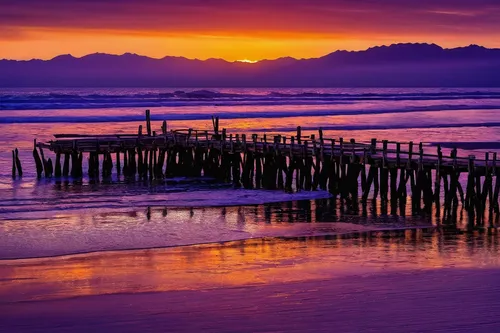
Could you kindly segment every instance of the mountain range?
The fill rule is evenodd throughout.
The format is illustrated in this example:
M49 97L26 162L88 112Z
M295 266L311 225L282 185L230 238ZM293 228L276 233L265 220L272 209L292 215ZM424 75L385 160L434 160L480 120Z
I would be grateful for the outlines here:
M35 59L26 61L0 60L0 87L500 87L500 49L491 49L475 45L450 49L446 49L434 44L408 44L373 47L363 51L337 51L319 58L303 59L296 59L288 57L271 60L263 60L256 63L230 62L220 59L200 60L169 56L159 59L128 53L121 55L114 55L97 53L77 58L70 55L62 55L49 60L41 60Z

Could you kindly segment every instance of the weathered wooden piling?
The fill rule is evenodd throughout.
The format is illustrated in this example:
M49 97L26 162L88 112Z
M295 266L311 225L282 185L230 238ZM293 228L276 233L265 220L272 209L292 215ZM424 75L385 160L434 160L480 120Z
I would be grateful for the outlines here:
M498 172L497 167L497 153L494 153L493 158L492 175L496 175L495 188L494 186L493 195L493 206L494 210L498 217L499 213L500 215L499 202L500 182L497 172Z
M146 110L146 121L147 135L150 136L152 135L151 120L150 110ZM142 129L142 125L140 128Z
M12 178L15 179L16 177L16 171L15 152L16 151L12 150Z
M40 178L42 177L43 168L43 164L41 159L38 153L37 148L37 143L35 138L34 143L33 152L33 156L35 161L36 167L37 177Z
M64 153L64 157L63 172L62 171L63 177L67 177L69 176L70 164L70 154L71 153L68 152Z
M121 173L121 164L120 155L120 151L116 151L115 154L116 154L115 159L116 169L118 177Z
M57 177L61 177L62 173L61 166L61 154L58 150L58 152L56 152L56 158L55 167L54 176Z
M162 134L166 135L167 133L167 122L164 120L162 124L161 130L162 128Z
M215 116L212 116L212 123L215 137L219 135L219 117Z

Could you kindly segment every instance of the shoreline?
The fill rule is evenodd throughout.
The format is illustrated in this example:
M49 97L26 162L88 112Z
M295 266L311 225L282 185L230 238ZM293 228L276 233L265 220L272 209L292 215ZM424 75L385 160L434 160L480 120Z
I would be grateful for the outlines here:
M13 260L0 264L0 274L4 277L0 282L0 293L4 301L62 298L80 295L109 294L147 291L197 290L231 286L235 287L252 284L283 283L297 281L330 279L334 277L368 275L386 272L402 272L451 268L500 268L500 262L497 258L500 239L497 235L477 234L448 234L429 232L423 228L394 231L358 233L330 236L254 239L245 241L170 248L103 252L59 257Z
M67 253L67 254L32 257L0 258L0 264L8 264L11 262L33 261L47 259L69 259L82 256L82 257L103 254L109 254L138 251L151 250L162 250L186 248L209 248L213 246L224 246L228 247L237 246L250 241L274 242L281 241L295 241L303 239L326 239L341 238L345 239L372 236L370 234L412 231L420 230L426 233L435 231L438 227L434 226L425 226L416 226L389 228L362 230L344 232L309 235L279 236L270 236L243 238L239 239L187 244L138 248L107 250L100 250L84 252ZM342 222L334 222L337 223L344 223Z

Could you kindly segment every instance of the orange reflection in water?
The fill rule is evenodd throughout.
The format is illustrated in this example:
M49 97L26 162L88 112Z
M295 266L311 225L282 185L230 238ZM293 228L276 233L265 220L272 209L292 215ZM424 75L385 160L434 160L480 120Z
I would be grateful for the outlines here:
M105 252L83 255L27 260L4 261L0 269L3 279L0 283L0 294L4 301L38 300L90 295L188 290L197 290L304 281L331 279L348 276L368 276L385 272L448 268L479 268L500 266L497 235L485 234L444 235L421 229L413 230L384 232L380 231L338 236L288 239L266 239L165 249L155 249L120 252Z

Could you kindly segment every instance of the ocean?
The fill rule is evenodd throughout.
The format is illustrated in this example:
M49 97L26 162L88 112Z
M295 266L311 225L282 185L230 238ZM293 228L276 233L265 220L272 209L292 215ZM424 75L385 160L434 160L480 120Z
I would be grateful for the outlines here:
M285 192L241 189L206 178L177 177L163 181L132 181L116 175L99 183L89 179L37 178L32 154L33 140L51 141L54 134L135 134L145 119L145 109L151 109L153 130L159 131L164 119L170 129L189 128L212 129L211 115L220 116L220 127L234 134L293 134L300 125L304 134L316 133L321 126L326 137L368 142L372 139L422 143L426 152L436 152L438 142L446 155L456 146L461 156L500 152L500 89L185 89L115 89L111 88L73 89L32 89L0 89L0 319L4 331L97 332L155 332L168 330L178 332L332 331L347 332L415 332L430 331L489 332L498 327L497 313L500 275L498 220L485 219L485 225L472 228L466 211L461 207L451 221L436 206L430 214L411 210L410 198L395 211L380 199L349 205L325 191ZM23 178L11 179L11 153L17 147L24 170Z
M231 186L202 179L173 179L161 184L130 183L115 177L111 183L94 184L85 178L81 182L59 179L36 179L34 162L31 153L33 140L48 141L56 134L68 133L87 134L136 133L139 125L144 123L144 109L151 109L153 129L159 131L162 121L166 120L169 128L186 128L211 129L211 115L220 115L221 127L232 133L272 133L293 134L299 124L305 134L314 133L322 126L326 137L355 138L358 143L372 139L422 142L431 149L439 142L447 149L458 146L461 155L482 154L488 151L500 151L500 89L485 88L341 89L225 89L167 88L163 89L131 88L31 88L27 89L0 89L0 259L43 257L102 251L165 247L279 236L311 236L372 229L429 226L439 223L435 216L389 216L375 202L369 216L339 210L325 191L303 192L288 194L275 191L235 189ZM24 171L23 179L11 179L11 150L19 148Z

